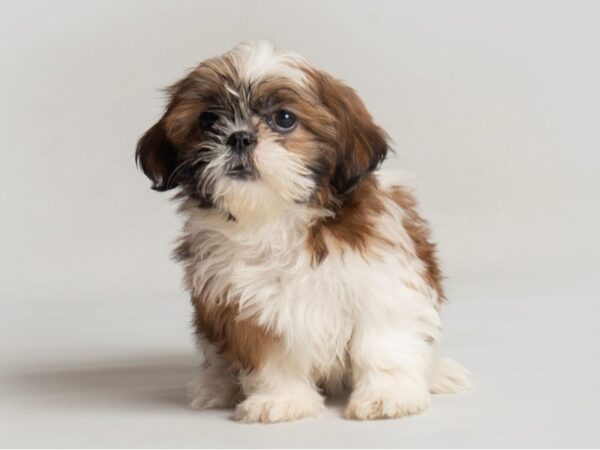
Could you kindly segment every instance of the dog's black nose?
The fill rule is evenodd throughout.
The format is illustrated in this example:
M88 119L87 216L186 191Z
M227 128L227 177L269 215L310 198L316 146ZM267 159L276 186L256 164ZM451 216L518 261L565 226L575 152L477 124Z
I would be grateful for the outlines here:
M234 152L241 153L251 148L256 143L256 139L254 135L246 131L238 131L231 134L228 139L227 143Z

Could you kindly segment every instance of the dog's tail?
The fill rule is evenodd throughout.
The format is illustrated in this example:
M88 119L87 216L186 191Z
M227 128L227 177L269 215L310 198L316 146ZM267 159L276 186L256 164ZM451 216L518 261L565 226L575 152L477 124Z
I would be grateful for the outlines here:
M444 358L438 357L429 380L429 389L432 394L445 394L454 393L466 390L470 390L474 388L471 379L470 371L454 360L449 358Z

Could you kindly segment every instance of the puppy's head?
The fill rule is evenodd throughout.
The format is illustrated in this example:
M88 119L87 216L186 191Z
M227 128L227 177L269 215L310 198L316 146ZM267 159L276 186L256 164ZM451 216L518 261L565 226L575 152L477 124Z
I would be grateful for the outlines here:
M170 100L161 119L145 133L138 143L136 157L144 172L153 182L153 188L160 191L179 187L184 196L197 200L199 207L217 208L233 216L272 213L301 204L312 204L325 207L349 194L385 157L388 147L385 133L375 123L354 91L339 81L313 68L300 55L274 50L268 42L243 43L220 57L205 61L169 89Z

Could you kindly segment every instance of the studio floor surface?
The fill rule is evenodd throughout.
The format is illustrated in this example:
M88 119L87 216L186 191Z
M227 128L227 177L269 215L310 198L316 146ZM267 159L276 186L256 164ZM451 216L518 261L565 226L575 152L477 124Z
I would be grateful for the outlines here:
M0 445L14 447L435 447L599 447L598 407L600 388L598 301L594 277L564 273L550 273L537 276L452 279L448 281L450 301L443 313L445 322L443 351L471 368L478 389L464 394L434 397L432 408L424 414L404 419L360 423L341 419L343 401L330 402L325 413L317 419L274 425L246 425L232 422L230 410L193 411L186 408L185 386L197 369L189 324L190 309L183 294L127 294L106 298L83 298L74 292L61 298L3 299L1 315Z

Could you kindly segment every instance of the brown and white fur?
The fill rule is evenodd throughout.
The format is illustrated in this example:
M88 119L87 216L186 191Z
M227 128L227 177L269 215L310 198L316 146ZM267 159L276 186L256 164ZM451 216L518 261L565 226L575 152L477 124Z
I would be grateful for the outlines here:
M418 216L412 195L402 186L383 184L376 171L389 149L386 133L376 125L357 94L343 83L310 66L305 59L294 53L276 50L267 42L243 43L222 56L205 61L169 89L170 100L163 117L138 141L137 160L158 191L175 188L185 222L177 257L185 266L187 284L195 310L194 322L202 360L201 374L190 389L193 408L236 406L235 419L248 422L277 422L317 415L324 407L324 395L352 389L344 416L357 419L391 418L418 413L430 406L430 393L453 392L470 387L468 372L456 362L436 356L436 343L440 334L439 309L444 297L434 246L429 241L426 223Z

